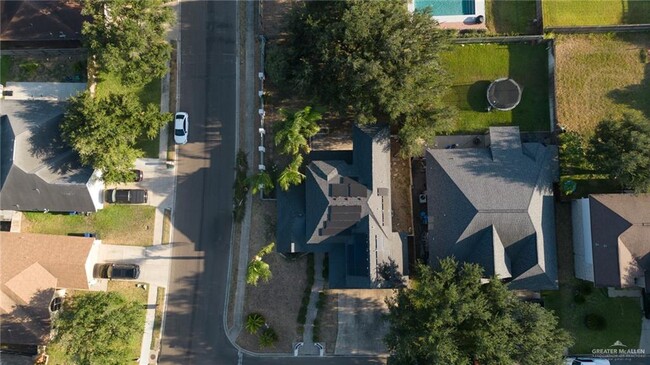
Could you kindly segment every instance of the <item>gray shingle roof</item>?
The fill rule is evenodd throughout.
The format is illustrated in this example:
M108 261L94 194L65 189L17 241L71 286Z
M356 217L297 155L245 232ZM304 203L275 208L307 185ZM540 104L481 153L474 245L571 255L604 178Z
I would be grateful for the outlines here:
M292 187L289 192L280 192L278 196L278 211L277 242L279 251L289 252L292 246L299 252L328 252L330 265L330 286L334 288L368 288L377 285L376 270L378 263L387 262L389 257L403 266L403 240L398 233L392 231L390 185L390 143L388 129L383 126L354 127L353 137L354 147L352 163L347 159L341 159L341 153L326 154L321 151L314 154L306 169L306 181L303 187ZM301 233L305 238L297 238Z
M430 258L433 265L440 258L452 255L461 260L481 264L489 275L498 275L503 278L512 278L511 287L522 287L532 290L557 288L557 281L552 184L557 178L557 151L555 147L520 142L518 127L492 127L490 131L491 148L447 149L430 149L426 152Z
M634 286L634 277L643 277L642 271L650 269L650 247L648 239L650 235L650 194L598 194L589 196L589 199L593 253L594 281L596 285L617 287ZM646 282L646 288L650 284Z
M96 210L93 200L86 185L94 174L92 169L81 166L76 155L59 138L59 125L65 108L63 103L36 100L24 101L0 100L2 116L0 123L0 149L2 154L0 164L1 187L0 194L0 209L17 210L47 210L61 212L71 211L92 212Z

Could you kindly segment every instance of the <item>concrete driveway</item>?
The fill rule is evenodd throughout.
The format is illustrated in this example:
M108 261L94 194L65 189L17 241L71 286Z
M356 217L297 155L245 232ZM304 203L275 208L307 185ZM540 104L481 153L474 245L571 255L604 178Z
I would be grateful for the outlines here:
M100 249L98 263L123 263L136 264L140 266L140 276L138 281L145 282L155 286L168 287L168 280L170 269L172 249L170 245L158 245L146 247L137 246L107 245L101 244Z
M393 294L392 289L362 289L356 290L348 289L346 290L333 290L332 293L338 295L338 331L335 349L335 355L375 355L385 353L386 349L383 340L388 331L389 327L383 316L389 312L384 299Z

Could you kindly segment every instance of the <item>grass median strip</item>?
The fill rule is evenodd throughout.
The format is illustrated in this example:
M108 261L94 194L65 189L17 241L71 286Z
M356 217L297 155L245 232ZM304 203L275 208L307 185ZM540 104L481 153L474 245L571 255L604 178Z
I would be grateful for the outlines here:
M155 315L153 327L153 331L150 349L155 351L159 346L161 338L161 332L162 320L164 304L165 292L165 288L161 287L157 287Z
M170 208L166 208L164 209L163 218L163 225L162 230L163 228L162 239L162 244L169 244L171 241L171 210Z

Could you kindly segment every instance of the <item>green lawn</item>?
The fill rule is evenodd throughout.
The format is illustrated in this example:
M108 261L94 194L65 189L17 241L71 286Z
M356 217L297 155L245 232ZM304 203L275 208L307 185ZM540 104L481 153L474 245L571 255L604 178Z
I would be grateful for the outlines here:
M60 235L79 234L86 232L95 232L104 243L115 244L149 246L153 241L153 233L155 208L151 206L108 205L103 209L88 216L33 212L24 212L24 219L22 228L23 232L39 233Z
M574 301L575 287L577 280L570 285L561 286L559 291L553 291L543 292L544 304L545 308L553 310L559 318L560 325L571 333L575 339L575 345L568 351L573 354L591 354L593 348L608 348L616 341L620 341L632 348L638 347L641 330L641 310L639 298L608 298L606 289L593 288L591 294L587 295L584 303L579 304ZM590 313L595 313L604 317L606 321L606 328L600 331L588 329L584 324L584 316Z
M13 60L11 56L0 56L0 84L1 84L5 85L12 63Z
M159 105L161 98L161 80L157 79L143 86L126 86L121 83L119 77L116 75L108 73L99 73L98 82L96 92L97 97L104 97L111 93L123 93L132 92L136 94L144 105L149 104L154 104ZM136 142L136 147L140 149L144 152L144 157L151 158L158 158L159 152L159 136L151 140L143 136Z
M613 25L622 24L629 24L650 23L650 0L543 0L542 4L544 27L563 26Z
M645 33L614 35L608 34L594 35L557 35L555 44L556 56L556 90L558 122L570 130L589 136L600 121L610 118L618 118L625 112L633 109L640 110L650 117L650 64L641 63L640 52L650 47L650 33Z
M516 1L510 0L487 0L485 5L486 7L486 25L491 32L506 34L532 34L537 30L532 20L536 17L536 4L535 0L520 0Z
M550 124L549 119L547 50L544 44L534 46L522 44L501 45L493 44L481 44L479 45L458 45L442 55L443 65L450 74L452 82L451 91L444 97L445 101L456 106L459 110L459 120L454 129L454 133L473 132L483 132L491 125L519 125L522 131L549 131ZM486 111L487 106L486 91L490 82L501 77L510 77L520 84L523 90L521 103L512 111Z

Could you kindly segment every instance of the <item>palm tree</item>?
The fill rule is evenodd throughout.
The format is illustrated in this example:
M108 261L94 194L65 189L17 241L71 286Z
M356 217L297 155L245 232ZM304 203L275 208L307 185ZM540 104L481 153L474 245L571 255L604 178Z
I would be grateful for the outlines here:
M252 313L247 316L245 326L246 330L251 334L256 334L259 329L265 324L265 319L261 314L257 313Z
M247 270L246 276L246 280L247 284L256 285L261 278L264 282L268 282L272 276L269 264L263 261L262 262L262 257L270 253L273 249L275 244L272 242L261 249L248 265Z
M307 140L313 136L321 129L317 122L322 119L321 114L315 111L309 105L302 110L292 113L282 109L280 111L284 118L282 122L278 123L275 132L275 144L280 147L280 153L295 155L302 151L309 154L310 148Z
M278 336L276 332L271 328L266 328L262 333L259 339L260 345L260 346L264 348L273 347L274 345L278 340Z
M250 190L252 194L257 194L261 190L270 191L274 188L274 184L270 175L267 171L261 171L254 175L253 175L248 178L248 183Z
M291 185L296 185L300 184L304 180L306 176L299 171L300 168L303 162L303 156L298 154L299 155L295 155L294 160L283 170L278 178L278 184L284 191L288 190Z

